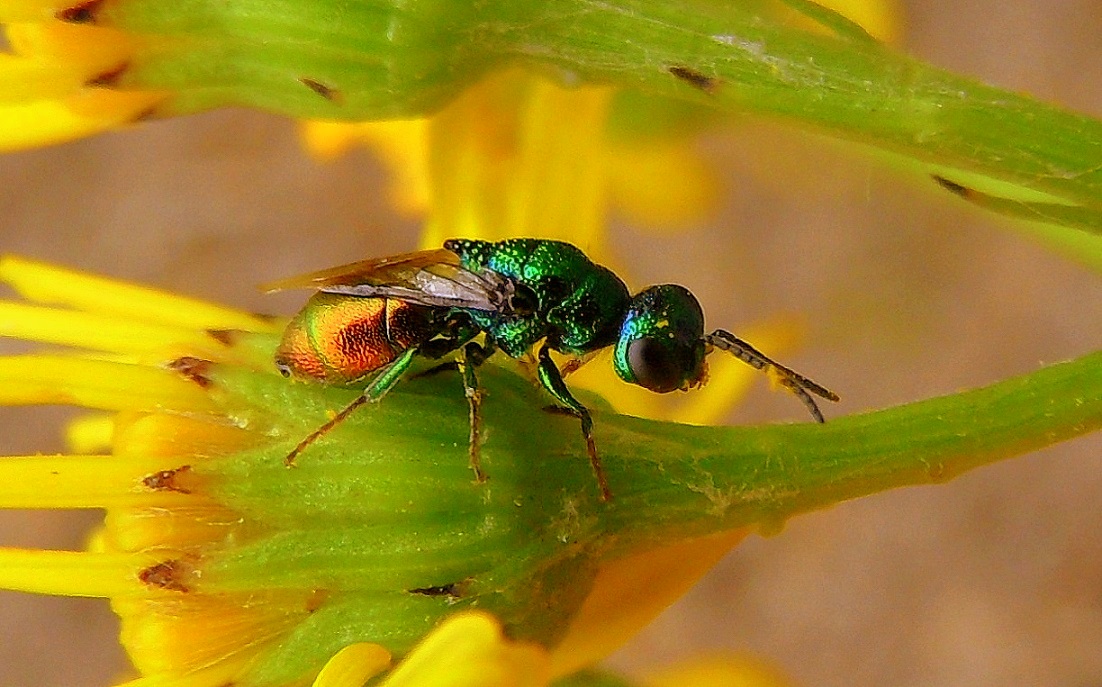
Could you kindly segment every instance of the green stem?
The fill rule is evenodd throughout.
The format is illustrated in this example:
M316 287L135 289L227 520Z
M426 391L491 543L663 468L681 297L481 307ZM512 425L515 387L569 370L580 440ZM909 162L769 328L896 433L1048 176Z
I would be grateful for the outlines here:
M181 5L153 0L114 0L94 12L93 23L148 37L151 48L138 53L118 79L117 87L168 90L175 94L162 113L190 112L223 105L246 105L312 118L355 120L417 116L438 110L465 87L503 64L520 61L575 79L616 84L651 94L700 103L724 113L753 112L777 117L919 161L929 172L978 190L972 200L988 197L989 209L1099 233L1102 229L1102 122L937 69L876 42L853 23L809 0L684 0L501 0L478 3L430 0L412 3L401 0L312 0L273 4L257 0L195 0ZM1025 203L999 205L994 196Z
M633 86L655 94L697 101L723 110L769 114L813 126L829 134L887 149L933 165L962 170L1055 196L1061 201L1090 207L1095 215L1102 213L1102 122L937 69L876 43L845 36L820 35L764 19L739 3L671 3L660 0L562 0L552 3L517 3L518 18L495 25L508 50L541 63L549 62L593 79Z
M824 425L805 424L746 427L703 427L671 426L622 416L602 415L596 422L607 431L599 437L612 483L633 485L609 506L607 529L621 537L620 545L628 549L669 539L672 531L682 536L752 525L775 530L790 516L897 487L944 482L968 470L1102 428L1102 356L1101 352L983 388L870 413L831 420ZM685 456L681 461L668 460L675 452ZM639 513L653 513L656 517L640 518Z

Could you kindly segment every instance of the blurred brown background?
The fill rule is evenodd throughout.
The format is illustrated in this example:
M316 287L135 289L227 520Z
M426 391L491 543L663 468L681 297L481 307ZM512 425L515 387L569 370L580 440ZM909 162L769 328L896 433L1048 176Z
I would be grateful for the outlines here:
M777 663L801 685L1102 686L1102 437L1095 436L972 473L944 486L897 491L796 519L777 538L751 538L610 663L631 673L711 649L746 651ZM1102 341L1102 281L917 178L889 170L851 151L765 124L752 124L708 147L726 173L730 191L721 216L696 232L659 237L620 225L613 245L640 283L680 280L700 295L712 325L733 328L781 312L805 313L810 333L803 351L785 360L842 393L845 402L828 413L855 412L980 385L1095 350ZM418 226L389 212L379 167L363 151L321 167L301 153L291 122L254 113L223 112L151 125L62 147L0 157L0 248L259 310L290 312L296 300L261 296L253 285L280 276L414 247ZM934 63L1102 117L1102 4L1096 0L933 2L905 2L908 50ZM124 659L114 640L114 621L105 604L0 593L0 684L21 687L106 685L119 676ZM0 544L76 548L95 515L8 513L0 513ZM60 451L61 409L0 409L0 455ZM798 405L761 385L732 422L802 419Z

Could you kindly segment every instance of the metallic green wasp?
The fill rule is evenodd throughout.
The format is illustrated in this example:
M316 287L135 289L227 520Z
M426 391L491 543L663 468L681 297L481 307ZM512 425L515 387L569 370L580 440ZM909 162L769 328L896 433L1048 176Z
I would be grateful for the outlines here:
M285 459L289 466L304 449L362 404L380 400L407 372L415 356L437 358L455 352L470 410L469 458L477 479L485 479L479 460L481 397L474 369L497 350L517 359L535 353L537 375L542 385L563 410L578 417L603 501L612 496L596 450L591 413L571 392L550 353L554 351L581 357L612 345L614 370L622 380L662 394L701 385L705 377L705 358L712 349L725 350L757 369L773 371L780 383L803 401L817 422L824 419L812 395L837 402L836 394L775 361L724 329L705 334L703 311L693 294L680 285L652 285L633 297L622 280L609 270L592 262L575 246L559 241L517 238L499 242L459 239L446 241L443 248L360 262L273 284L272 289L307 287L319 290L288 327L275 359L284 375L344 386L371 378L360 396L331 420L301 441Z

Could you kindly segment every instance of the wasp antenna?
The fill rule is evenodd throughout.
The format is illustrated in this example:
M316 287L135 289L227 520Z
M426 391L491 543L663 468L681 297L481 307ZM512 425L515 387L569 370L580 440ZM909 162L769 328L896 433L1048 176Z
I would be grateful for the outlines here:
M776 372L779 383L798 397L807 407L814 419L822 424L825 420L817 404L810 394L835 402L839 400L838 395L795 371L774 361L747 342L724 330L717 330L703 337L706 344L733 354L742 361L759 370Z

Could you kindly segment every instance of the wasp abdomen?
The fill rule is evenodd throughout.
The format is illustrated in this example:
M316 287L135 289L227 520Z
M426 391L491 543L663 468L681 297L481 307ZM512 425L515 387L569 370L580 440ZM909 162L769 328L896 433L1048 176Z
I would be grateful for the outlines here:
M437 331L435 309L389 298L352 298L343 295L320 292L313 296L287 329L276 355L276 362L280 369L295 377L311 379L331 384L349 384L361 379L391 362L402 352L431 338Z

